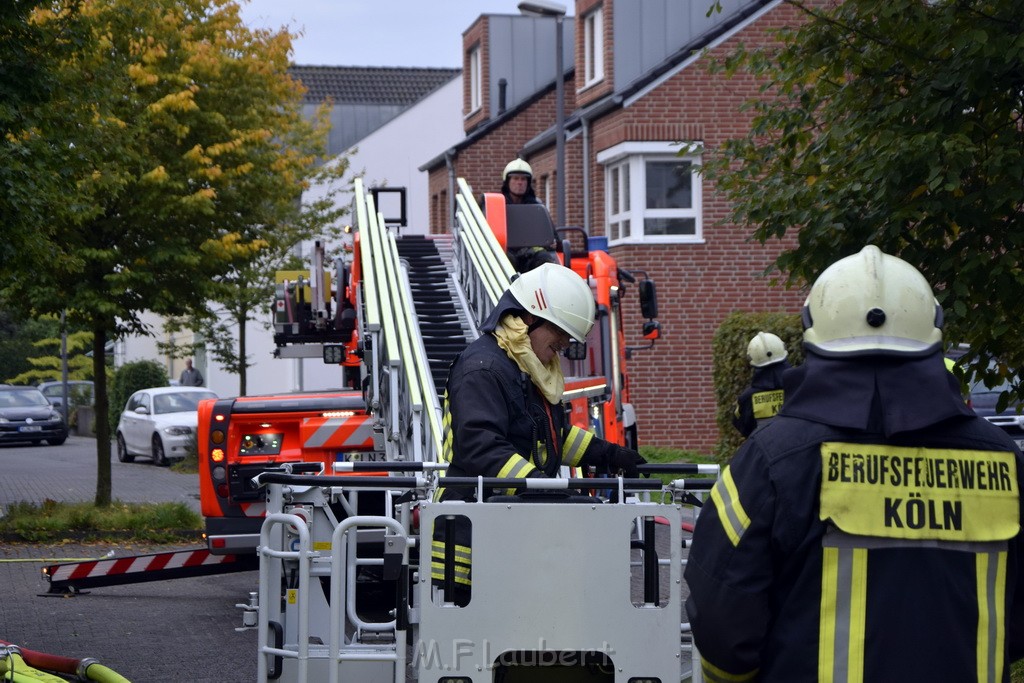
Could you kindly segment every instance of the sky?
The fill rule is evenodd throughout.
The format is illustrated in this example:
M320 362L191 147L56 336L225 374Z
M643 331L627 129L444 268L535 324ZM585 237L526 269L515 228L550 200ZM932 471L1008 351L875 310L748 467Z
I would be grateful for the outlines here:
M239 0L244 21L251 28L279 28L287 25L294 34L301 31L303 35L293 41L293 62L302 65L439 67L462 68L462 33L482 14L519 14L517 0L329 0ZM564 2L570 8L575 4Z

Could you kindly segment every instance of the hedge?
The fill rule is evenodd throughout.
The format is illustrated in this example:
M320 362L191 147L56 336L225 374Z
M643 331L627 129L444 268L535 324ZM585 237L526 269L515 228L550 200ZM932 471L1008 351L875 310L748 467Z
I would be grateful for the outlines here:
M168 374L161 364L148 360L140 360L126 363L116 370L109 392L110 402L109 419L111 434L116 434L117 426L121 414L127 401L133 393L142 389L165 386L169 384Z

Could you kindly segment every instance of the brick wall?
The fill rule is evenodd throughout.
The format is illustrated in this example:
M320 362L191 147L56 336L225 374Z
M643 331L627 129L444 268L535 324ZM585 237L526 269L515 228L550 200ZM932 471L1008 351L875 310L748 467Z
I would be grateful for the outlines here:
M614 0L577 0L575 13L577 17L576 26L575 64L577 65L577 81L581 90L576 93L580 106L585 106L611 93L614 87L613 28ZM602 10L603 18L603 80L584 88L585 76L583 72L585 62L584 41L585 28L583 18L599 6Z
M626 270L644 270L657 283L662 337L652 350L636 352L628 364L631 399L636 408L641 444L678 447L710 452L718 438L712 380L711 340L719 324L733 311L798 311L804 296L802 292L785 290L761 276L783 246L777 242L764 246L750 240L750 229L721 223L729 208L710 182L703 181L703 244L631 245L612 248L612 254ZM757 84L747 77L730 80L708 73L703 59L678 73L626 109L620 108L591 123L589 171L590 177L591 235L605 235L603 169L593 158L599 152L623 141L703 141L706 157L715 153L725 138L745 135L750 122L739 106L757 92ZM520 114L461 151L455 161L456 174L465 177L477 192L498 190L502 168L529 139L550 126L554 119L552 91ZM566 143L566 216L568 225L583 225L582 136L578 135ZM766 30L795 21L794 10L782 4L712 51L712 56L722 56L739 41L749 45L767 41ZM635 286L629 289L624 323L628 344L639 346L641 323ZM538 178L554 172L554 146L528 159ZM430 195L447 190L447 171L442 167L430 172ZM452 216L432 216L432 230L446 230ZM591 0L577 1L577 16L599 3ZM605 22L610 31L612 2L604 0ZM606 33L607 69L611 64L611 33ZM567 83L566 99L576 90ZM558 207L549 206L553 216ZM581 48L577 45L577 65Z
M487 15L482 15L463 35L463 105L464 129L468 132L477 126L487 121L489 108L489 44L487 40L489 21ZM476 47L480 47L481 89L481 107L475 111L470 111L471 95L471 72L469 58L470 53Z

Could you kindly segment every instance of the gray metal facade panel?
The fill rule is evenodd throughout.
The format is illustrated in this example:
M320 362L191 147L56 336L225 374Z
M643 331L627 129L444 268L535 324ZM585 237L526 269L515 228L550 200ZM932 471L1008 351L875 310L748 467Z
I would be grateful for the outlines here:
M548 18L508 15L490 15L489 20L489 30L488 41L490 48L489 79L490 117L497 116L499 101L499 80L504 77L508 83L506 93L506 109L512 109L555 81L556 65L556 22ZM567 72L572 66L574 57L574 20L570 17L563 21L563 66Z
M694 3L668 3L664 0L648 0L642 4L640 20L641 69L646 70L653 65L660 63L670 52L669 44L682 37L681 33L669 33L667 27L669 16L677 14L680 8Z
M656 67L681 49L730 19L749 5L756 4L756 0L721 0L722 11L706 15L711 3L673 0L615 0L613 24L615 89L620 90Z
M385 106L368 104L337 104L332 109L330 118L331 122L331 128L329 136L328 153L333 156L343 152L402 112L407 108L400 105Z

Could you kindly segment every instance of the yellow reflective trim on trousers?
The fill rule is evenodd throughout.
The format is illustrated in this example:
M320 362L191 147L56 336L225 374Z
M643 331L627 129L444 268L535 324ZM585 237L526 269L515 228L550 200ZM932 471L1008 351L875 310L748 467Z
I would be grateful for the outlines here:
M454 579L455 583L464 585L471 586L472 582L470 578L470 572L469 568L460 567L456 566ZM431 569L431 580L444 581L445 577L444 573L443 566L432 562Z
M1005 617L1005 590L1007 554L1003 552L981 553L976 554L976 586L979 614L976 651L977 679L980 683L996 683L1002 680L1005 663L1003 656L1005 641L1004 621Z
M467 564L471 564L472 551L471 547L457 544L455 546L455 561ZM432 558L444 559L446 545L445 541L433 540L431 547L431 554Z
M705 680L711 683L741 683L752 680L758 673L759 669L741 674L732 674L717 667L701 656L701 666Z
M864 683L864 640L866 625L867 549L823 547L820 609L818 683Z
M446 389L443 401L444 406L442 424L443 429L442 434L442 460L449 463L452 462L453 454L453 438L451 426L451 415L449 409L448 398L448 394Z
M563 465L573 467L578 465L581 461L586 450L590 444L594 434L575 425L570 428L569 434L563 446Z
M721 523L726 534L733 545L737 546L743 534L750 524L750 520L740 502L738 492L731 474L731 470L728 465L722 472L720 477L711 491L711 497L714 502Z
M453 568L455 582L465 585L471 585L472 548L467 546L455 544L455 564ZM444 563L446 542L433 540L431 546L431 578L440 581L445 580Z

